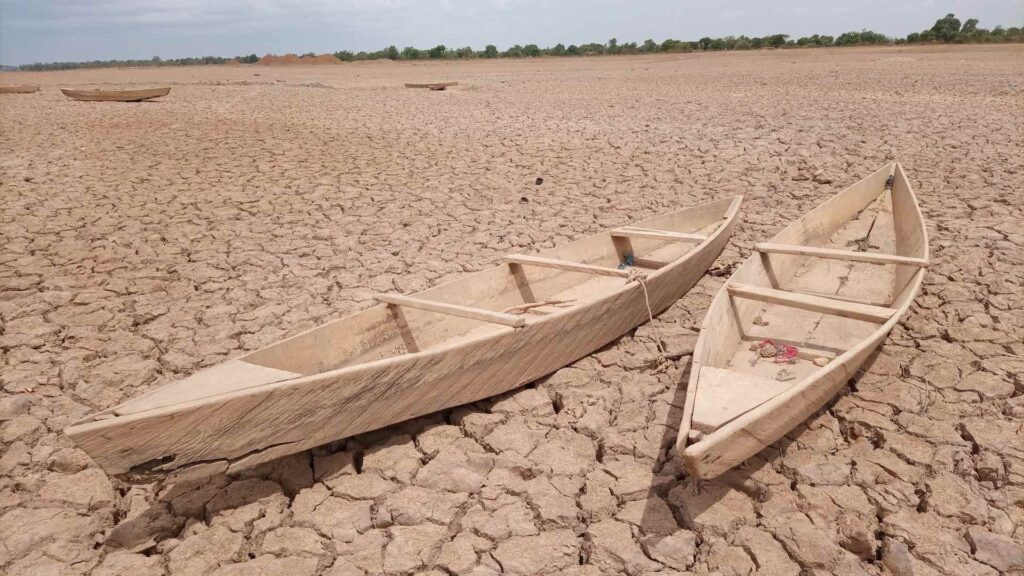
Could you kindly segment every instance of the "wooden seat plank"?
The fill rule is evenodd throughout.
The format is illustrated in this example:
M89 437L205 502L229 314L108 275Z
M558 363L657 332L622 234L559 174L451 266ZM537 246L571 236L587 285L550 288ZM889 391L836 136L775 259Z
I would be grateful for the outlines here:
M882 323L888 320L896 311L895 309L869 305L785 291L738 283L729 283L727 287L730 294L738 297L797 308L859 320Z
M514 264L536 266L590 274L623 278L628 278L631 273L627 270L614 268L554 259L537 256L517 255L507 255L502 258L505 262Z
M461 317L487 322L505 325L518 328L524 326L527 320L523 317L505 313L428 300L401 295L388 293L375 296L378 301L392 305L402 306Z
M627 226L611 230L610 233L613 237L630 237L669 241L674 241L696 243L701 243L708 237L704 235L677 232Z
M757 243L754 248L761 253L767 253L795 255L876 264L882 264L903 265L921 267L928 267L928 259L901 256L890 254L854 251L786 244L768 243Z
M700 370L698 391L695 401L693 416L693 428L705 433L709 433L788 389L796 383L794 381L782 382L777 380L710 366L702 366Z

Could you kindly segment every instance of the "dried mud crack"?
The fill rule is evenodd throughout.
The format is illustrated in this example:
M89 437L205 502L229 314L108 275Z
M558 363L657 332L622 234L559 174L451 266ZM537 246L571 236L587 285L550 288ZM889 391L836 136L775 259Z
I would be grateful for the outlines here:
M778 51L720 54L438 64L268 68L219 67L76 71L32 74L41 92L0 104L0 574L117 576L448 574L992 575L1024 573L1024 153L1024 52L1019 45ZM504 253L540 251L616 225L715 198L744 194L742 222L717 264L724 269L806 210L895 157L907 167L928 225L933 263L912 309L849 387L820 413L722 479L695 487L673 454L692 346L705 309L726 275L707 275L690 293L647 326L534 384L504 396L439 413L224 476L134 487L107 476L60 432L91 411L368 305L379 291L413 292L489 265ZM55 86L86 83L115 86L174 84L170 96L147 105L97 105L66 100ZM459 77L459 85L427 96L402 84L440 73ZM680 357L658 372L643 360L656 352L655 333Z

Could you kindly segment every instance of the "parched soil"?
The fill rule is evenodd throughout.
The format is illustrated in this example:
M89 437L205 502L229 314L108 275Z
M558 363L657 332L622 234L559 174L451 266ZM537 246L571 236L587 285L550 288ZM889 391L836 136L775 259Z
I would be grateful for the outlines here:
M0 97L0 572L11 574L175 575L532 574L991 575L1024 571L1024 50L1021 46L795 50L749 53L450 63L361 63L336 66L163 68L0 75L3 83L42 83L40 93ZM272 462L235 477L166 486L130 486L108 477L60 432L83 414L370 304L379 291L411 292L489 265L509 250L530 252L686 205L742 192L746 198L738 231L716 266L726 269L794 218L894 157L907 167L927 218L933 261L920 297L871 363L826 409L741 468L714 482L695 485L672 454L689 365L687 354L660 373L641 360L653 351L652 329L645 326L561 372L506 396L448 411ZM692 348L704 310L724 278L711 275L654 322L675 350ZM172 85L168 97L142 104L74 102L55 88ZM444 92L403 89L403 82L460 82Z

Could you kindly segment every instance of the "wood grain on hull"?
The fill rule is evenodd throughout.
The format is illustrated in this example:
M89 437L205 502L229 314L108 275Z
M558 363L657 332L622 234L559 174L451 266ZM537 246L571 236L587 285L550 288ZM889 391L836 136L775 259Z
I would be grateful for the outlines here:
M532 318L520 329L494 325L490 335L420 352L406 354L286 381L263 385L179 404L111 417L115 410L69 428L66 433L109 473L130 475L169 471L180 467L213 465L218 469L239 469L380 427L499 394L540 378L586 355L649 319L641 285L623 282L622 286L603 298L586 301L560 312ZM647 286L652 308L656 314L671 305L698 281L727 243L734 227L739 198L727 206L726 216L708 239L678 260L648 275Z
M751 333L754 327L768 332L799 321L790 314L782 322L762 328L753 322L759 303L733 299L728 291L731 283L754 284L778 290L780 279L808 278L797 273L799 267L829 251L814 254L790 254L773 261L765 253L756 253L742 264L714 298L703 323L694 354L683 417L676 446L690 474L701 479L712 479L772 444L824 406L839 392L882 342L910 306L923 281L929 251L923 219L903 168L895 162L840 193L780 232L771 242L779 244L821 246L846 223L861 219L872 205L878 212L867 231L875 230L875 223L888 226L879 242L911 261L899 263L899 259L860 265L896 269L885 275L895 292L885 304L894 312L872 328L872 323L827 315L819 316L814 327L825 327L838 353L834 358L824 357L827 363L804 374L792 386L762 404L737 415L705 434L692 435L694 408L702 391L700 379L701 367L724 367L736 358L733 354L762 337ZM864 289L855 282L839 282L836 294L822 288L821 293L840 299L844 286L851 290ZM883 193L886 176L893 174L891 212L880 201L891 197L889 192ZM857 263L843 262L852 271ZM865 260L859 257L841 260Z
M21 94L37 92L41 87L37 85L20 85L18 86L0 86L0 94Z
M61 92L66 96L72 99L82 101L103 101L136 102L166 96L170 91L171 87L136 90L83 90L61 89Z

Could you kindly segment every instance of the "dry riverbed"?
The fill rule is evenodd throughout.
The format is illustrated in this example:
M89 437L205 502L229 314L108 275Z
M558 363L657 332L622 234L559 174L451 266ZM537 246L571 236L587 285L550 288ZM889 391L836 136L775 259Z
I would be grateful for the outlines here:
M452 63L112 70L0 75L3 84L41 83L38 94L0 96L0 573L23 575L183 575L532 574L991 575L1024 571L1024 47L945 47L817 50L721 54ZM690 356L657 374L641 361L655 346L647 326L542 381L505 396L422 418L258 467L238 477L169 486L129 486L106 476L60 432L83 414L370 304L377 291L411 292L491 264L504 252L537 250L682 206L742 192L746 198L738 231L716 266L725 269L795 217L895 157L903 162L918 193L931 236L933 264L917 302L864 373L825 410L742 468L700 487L691 483L672 454ZM692 348L704 310L724 278L710 275L655 322L673 350ZM56 88L172 85L170 96L144 104L72 102ZM460 81L445 92L403 89L403 82Z

